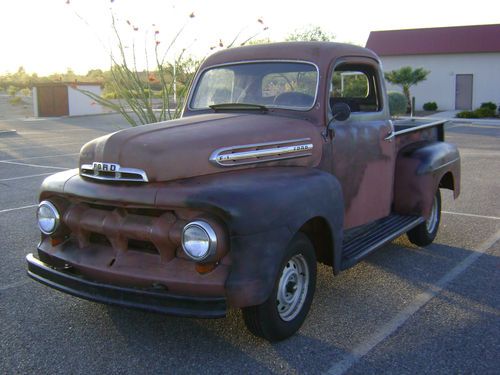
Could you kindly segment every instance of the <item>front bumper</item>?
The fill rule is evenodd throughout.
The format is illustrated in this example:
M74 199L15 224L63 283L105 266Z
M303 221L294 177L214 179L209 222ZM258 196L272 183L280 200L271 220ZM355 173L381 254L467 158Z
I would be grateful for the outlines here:
M227 309L225 298L201 297L191 297L174 295L169 293L135 288L130 288L91 281L71 273L71 269L65 270L54 269L31 254L27 254L26 258L28 265L28 275L33 279L60 291L89 300L104 303L178 316L202 318L220 318L225 316Z

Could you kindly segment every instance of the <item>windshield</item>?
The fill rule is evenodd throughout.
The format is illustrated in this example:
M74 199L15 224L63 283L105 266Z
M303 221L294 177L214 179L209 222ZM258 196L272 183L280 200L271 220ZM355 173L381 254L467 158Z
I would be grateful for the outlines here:
M297 110L308 110L313 107L316 95L318 82L318 74L317 69L314 65L307 63L283 62L263 62L259 63L243 63L212 68L203 73L196 86L191 102L191 109L206 109L212 106L220 104L236 103L253 104L270 108L283 108Z

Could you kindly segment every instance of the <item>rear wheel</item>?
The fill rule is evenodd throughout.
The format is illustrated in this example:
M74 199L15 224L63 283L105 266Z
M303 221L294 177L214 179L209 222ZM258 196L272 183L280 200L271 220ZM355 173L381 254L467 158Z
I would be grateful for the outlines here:
M437 234L439 227L441 216L441 199L440 190L438 189L434 198L430 216L427 220L420 224L416 227L410 230L407 234L410 241L415 244L419 246L426 246L433 242Z
M269 299L260 305L249 307L243 309L243 318L248 329L255 335L271 341L277 341L285 339L291 336L300 328L306 317L311 305L315 289L316 277L316 258L312 243L304 234L298 233L288 247L281 265L280 271Z

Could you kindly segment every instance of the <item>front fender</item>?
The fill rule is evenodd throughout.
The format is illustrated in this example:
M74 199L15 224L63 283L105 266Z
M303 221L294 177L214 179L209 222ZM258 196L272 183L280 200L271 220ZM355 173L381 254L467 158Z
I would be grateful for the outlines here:
M176 190L183 195L184 203L189 207L216 215L224 221L230 234L230 244L231 270L226 283L227 298L231 306L240 307L260 304L267 299L273 287L285 251L294 234L310 219L320 217L327 223L331 237L334 273L339 271L340 263L344 206L341 188L338 181L333 175L314 169L295 167L261 168L201 177L191 182L187 180L182 183L184 188ZM160 190L156 200L158 205L172 205L168 201L174 198L171 194L162 195Z
M326 225L328 234L323 237L330 247L334 273L340 272L340 264L344 207L340 184L334 176L316 169L301 167L270 167L227 172L162 183L134 184L105 184L83 179L74 171L70 174L59 174L47 179L42 189L42 199L53 194L62 194L92 201L114 202L120 205L161 208L188 212L187 217L200 213L213 216L224 224L229 235L230 250L229 255L230 271L225 283L226 296L230 305L240 307L260 304L267 299L274 285L285 250L295 233L310 220L320 218Z

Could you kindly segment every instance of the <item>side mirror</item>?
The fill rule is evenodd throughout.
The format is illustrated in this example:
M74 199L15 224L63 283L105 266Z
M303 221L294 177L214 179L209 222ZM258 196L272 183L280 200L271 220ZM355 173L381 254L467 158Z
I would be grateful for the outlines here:
M332 110L333 119L332 120L334 119L338 121L345 121L350 117L351 111L349 105L345 103L337 103L333 105Z

